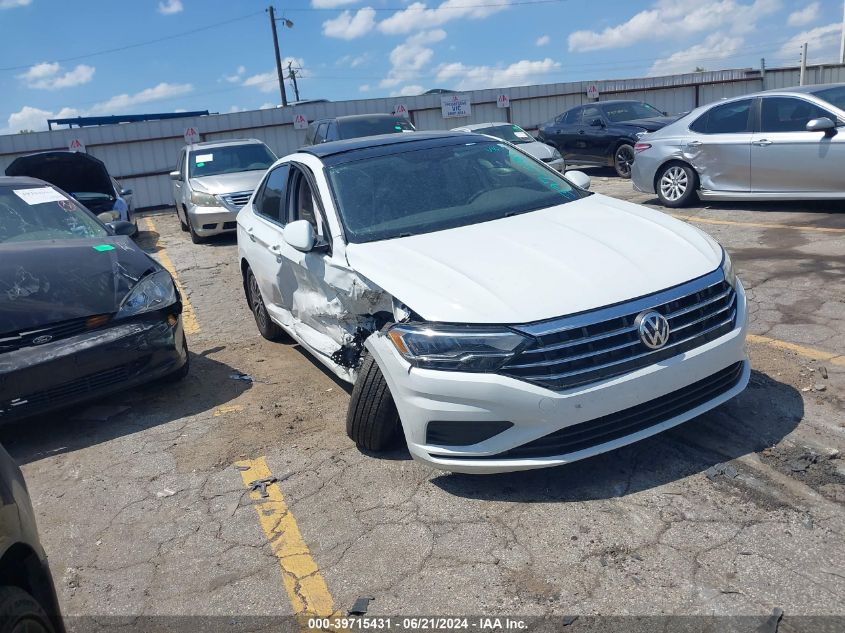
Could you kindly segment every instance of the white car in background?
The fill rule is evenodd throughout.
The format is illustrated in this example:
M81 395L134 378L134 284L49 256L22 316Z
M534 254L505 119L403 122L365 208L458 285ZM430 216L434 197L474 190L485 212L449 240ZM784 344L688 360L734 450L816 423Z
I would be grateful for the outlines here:
M182 230L190 233L193 243L201 243L209 236L235 231L235 219L239 210L249 199L264 173L276 159L275 154L262 142L256 139L237 139L235 140L204 142L186 146L181 150L176 169L170 173L174 201Z
M559 465L620 447L682 423L732 398L746 387L751 370L745 353L746 297L725 250L701 230L658 211L586 191L590 179L580 171L561 175L506 143L480 134L421 132L338 141L307 147L276 162L237 217L239 262L247 298L261 334L272 341L288 334L343 380L354 383L347 419L347 434L364 450L384 450L402 434L414 458L446 471L488 473Z
M566 167L565 160L557 149L537 140L519 126L505 122L492 122L473 124L454 128L453 131L472 132L492 136L519 146L521 150L542 161L561 173L565 172Z

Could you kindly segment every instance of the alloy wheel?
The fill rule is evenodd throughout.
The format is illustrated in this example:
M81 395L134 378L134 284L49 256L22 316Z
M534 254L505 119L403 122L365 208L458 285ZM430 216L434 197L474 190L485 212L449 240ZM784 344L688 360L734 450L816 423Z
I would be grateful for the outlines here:
M267 315L266 311L255 276L252 272L250 272L248 281L249 285L250 302L254 314L260 328L265 330L267 326Z
M624 145L619 147L616 154L616 164L618 172L622 175L626 177L630 176L631 172L631 166L634 160L634 153L633 149L626 145Z
M662 176L659 184L661 193L665 199L674 202L680 199L686 192L689 185L689 180L686 170L679 166L675 165L666 170Z

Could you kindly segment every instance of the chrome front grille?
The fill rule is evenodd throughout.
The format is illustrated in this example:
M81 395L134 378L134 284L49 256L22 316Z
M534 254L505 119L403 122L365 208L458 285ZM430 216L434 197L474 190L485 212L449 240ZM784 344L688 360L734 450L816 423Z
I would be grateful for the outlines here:
M226 205L235 210L238 210L248 202L253 192L251 191L243 191L222 195L221 197Z
M721 269L675 288L621 304L569 317L520 326L514 328L533 337L534 341L500 370L502 374L556 390L562 390L624 374L692 349L727 333L735 327L737 306L737 293L724 279ZM667 318L671 332L665 347L652 351L641 342L634 321L643 310L655 310Z

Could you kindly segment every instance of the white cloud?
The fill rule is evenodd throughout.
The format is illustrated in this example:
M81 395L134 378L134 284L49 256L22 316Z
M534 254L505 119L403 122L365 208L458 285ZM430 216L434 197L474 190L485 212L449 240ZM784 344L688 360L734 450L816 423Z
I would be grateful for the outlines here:
M475 19L481 19L508 8L511 0L505 0L492 4L487 0L446 0L434 8L429 8L425 3L415 2L404 9L379 22L378 29L384 34L402 34L417 30L428 29L442 25L450 21L464 18Z
M392 92L390 96L396 97L397 96L408 96L419 95L424 91L424 87L420 85L405 85L400 90Z
M370 7L365 7L358 10L354 15L349 11L344 11L335 18L323 22L323 34L328 37L350 40L363 36L372 30L375 25L375 10Z
M56 112L44 110L29 106L24 106L21 110L10 115L7 122L8 124L6 130L0 130L0 134L15 134L23 130L43 131L47 130L47 119L75 117L81 114L78 110L71 108L63 108Z
M743 38L736 36L731 36L720 33L714 33L707 37L704 41L685 50L679 51L665 58L656 60L649 71L648 75L667 75L677 73L686 73L693 72L697 66L705 67L710 62L725 59L734 55L743 43Z
M453 63L441 65L438 69L436 75L438 82L449 83L459 90L465 90L481 88L503 87L536 83L543 79L548 74L560 68L560 63L548 58L536 61L522 60L505 67L497 66L468 66L461 63Z
M335 64L337 66L355 68L361 66L370 60L370 53L366 53L356 56L350 55L346 55L338 59Z
M233 83L237 83L241 82L246 71L246 66L240 65L233 74L229 75L224 75L222 79L228 82Z
M245 110L247 109L237 105L231 105L227 112L230 113L235 113L247 111Z
M82 64L63 74L59 74L61 70L60 64L54 63L42 62L31 67L24 73L18 76L29 89L54 90L82 85L91 81L95 72L95 67Z
M808 52L808 63L838 62L842 22L835 22L828 25L814 28L797 34L782 46L778 56L781 60L797 64L799 60L800 50L804 42L809 43Z
M32 0L0 0L0 9L8 9L21 7L30 5Z
M369 84L364 84L360 86L359 87L359 91L364 93L370 91L371 88Z
M278 106L274 103L270 102L264 102L259 108L260 110L271 109L275 108Z
M380 87L391 87L415 78L420 70L431 61L435 51L427 46L436 43L445 39L446 33L442 28L414 34L393 49L389 56L391 67L386 78L380 82Z
M170 99L188 94L193 90L192 84L174 84L163 82L151 88L145 89L133 94L126 93L114 96L106 101L94 105L88 113L93 114L121 114L120 110L125 110L135 106L157 101Z
M278 81L278 75L276 70L272 70L267 72L255 74L243 79L241 85L245 87L254 87L265 93L277 92L279 90ZM282 61L282 66L286 76L288 63L292 63L292 67L301 68L305 65L302 58L288 57L284 57ZM302 78L305 74L297 72L297 77Z
M170 15L175 14L181 12L184 8L181 0L165 0L158 3L158 12L164 15Z
M819 2L814 2L802 9L794 12L789 15L787 21L788 26L799 27L807 25L818 19L820 6Z
M538 47L544 46L550 43L550 36L546 35L543 35L538 38L537 39L535 43Z
M584 30L569 34L568 45L570 51L579 52L628 47L643 41L653 42L658 38L682 38L698 33L711 32L726 25L735 33L753 30L757 20L780 9L780 0L755 0L749 4L741 4L735 0L658 0L651 8L640 12L622 24L606 28L600 32Z
M314 8L323 9L329 9L338 7L357 3L360 0L312 0L310 5Z

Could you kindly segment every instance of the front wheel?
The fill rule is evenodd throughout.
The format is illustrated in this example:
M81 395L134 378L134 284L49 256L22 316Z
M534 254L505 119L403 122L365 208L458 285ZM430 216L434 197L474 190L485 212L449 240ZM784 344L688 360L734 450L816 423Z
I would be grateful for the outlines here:
M251 268L248 268L246 281L248 298L251 310L252 311L259 331L264 338L271 341L277 341L284 338L285 334L281 327L272 321L263 300L257 280Z
M619 176L626 179L631 177L631 169L635 155L634 148L628 144L623 144L616 148L614 156L614 168Z
M186 211L186 216L188 229L191 239L194 244L201 244L205 242L207 238L200 236L196 233L194 228L190 217Z
M659 199L663 205L672 208L682 207L690 202L696 196L696 173L690 166L676 163L663 167L658 174L656 181L656 191Z
M4 586L0 588L0 633L53 633L54 628L44 610L30 594L16 587Z
M346 427L348 435L360 449L378 452L390 448L396 443L401 427L399 416L387 383L373 357L367 354L363 360L352 392L347 415Z

